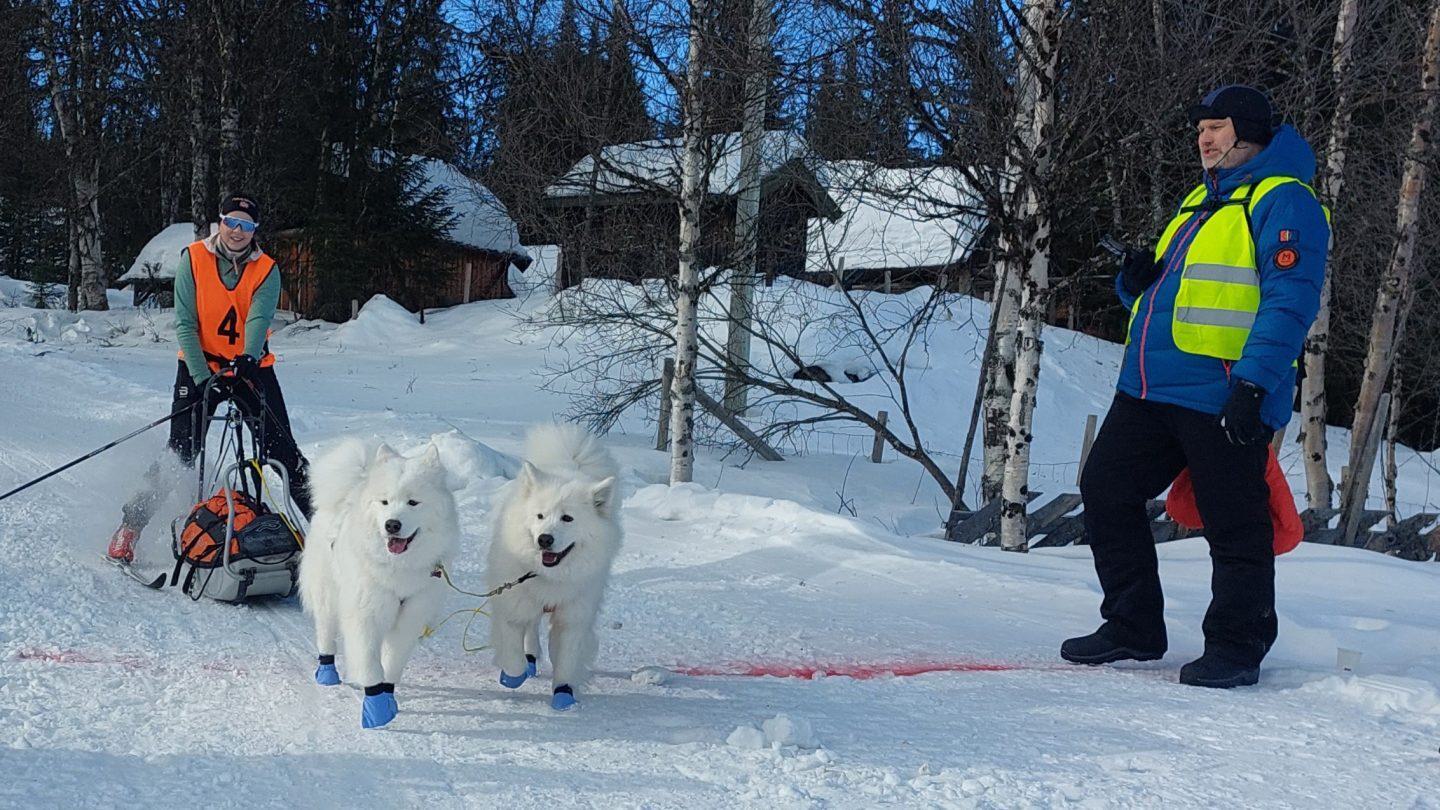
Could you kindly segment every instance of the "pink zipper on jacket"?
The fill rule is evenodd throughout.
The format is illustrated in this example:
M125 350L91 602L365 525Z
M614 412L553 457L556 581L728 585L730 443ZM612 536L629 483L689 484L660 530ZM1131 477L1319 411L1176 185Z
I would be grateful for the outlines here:
M1148 380L1145 361L1148 332L1154 309L1156 295L1178 260L1183 261L1183 257L1188 250L1188 241L1206 218L1206 212L1200 210L1185 227L1185 231L1178 241L1171 241L1175 248L1160 278L1153 287L1145 319L1142 326L1142 334L1139 344L1139 369L1142 383L1141 400L1148 397Z

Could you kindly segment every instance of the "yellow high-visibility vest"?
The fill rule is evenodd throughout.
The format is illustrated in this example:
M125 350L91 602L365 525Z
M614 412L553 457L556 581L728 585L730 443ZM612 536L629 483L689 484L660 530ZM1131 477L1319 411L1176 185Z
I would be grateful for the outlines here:
M1186 252L1172 318L1172 338L1177 348L1184 352L1234 361L1240 359L1257 315L1261 299L1256 250L1250 219L1255 205L1275 188L1288 183L1300 183L1313 195L1315 190L1293 177L1271 177L1254 184L1243 184L1231 192L1201 226ZM1174 238L1205 206L1207 187L1201 184L1186 197L1178 213L1165 228L1155 248L1155 261L1161 261ZM1141 295L1133 304L1126 338L1140 309Z

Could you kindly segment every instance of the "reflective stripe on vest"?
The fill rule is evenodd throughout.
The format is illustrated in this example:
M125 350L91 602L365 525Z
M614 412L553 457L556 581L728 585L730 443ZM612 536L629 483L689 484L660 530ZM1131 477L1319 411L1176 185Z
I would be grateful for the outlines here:
M1284 184L1301 182L1293 178L1272 177L1255 184L1240 185L1215 207L1191 241L1185 255L1171 321L1173 342L1180 351L1234 361L1241 357L1260 306L1260 280L1250 219L1253 208L1267 193ZM1155 260L1162 260L1179 230L1195 216L1204 216L1207 189L1203 184L1189 193L1176 216L1168 224L1155 248ZM1138 309L1139 298L1132 308L1131 327Z
M204 241L196 241L188 246L192 276L194 281L197 330L201 348L210 369L215 371L245 351L245 328L254 294L268 277L274 266L274 260L262 252L244 265L234 290L227 289L221 277L217 260ZM272 367L276 359L268 350L269 329L259 366ZM183 361L184 354L182 350L179 355Z

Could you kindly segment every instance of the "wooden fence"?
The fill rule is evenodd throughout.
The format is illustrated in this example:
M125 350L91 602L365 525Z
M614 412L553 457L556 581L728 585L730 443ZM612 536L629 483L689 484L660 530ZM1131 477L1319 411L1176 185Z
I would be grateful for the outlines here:
M1435 525L1440 514L1420 513L1398 521L1393 527L1374 529L1388 516L1385 511L1367 510L1359 518L1359 533L1353 546L1415 561L1440 559L1440 526ZM1064 492L1031 511L1028 520L1028 549L1085 544L1081 495ZM955 511L946 527L946 539L956 542L997 546L1001 501L996 499L973 511ZM1327 527L1339 510L1304 510L1300 516L1306 529L1304 542L1332 545L1341 543L1342 529ZM1146 505L1154 541L1161 543L1201 535L1203 531L1192 531L1170 520L1166 514L1164 500L1152 500ZM1042 493L1031 493L1032 502L1039 500Z

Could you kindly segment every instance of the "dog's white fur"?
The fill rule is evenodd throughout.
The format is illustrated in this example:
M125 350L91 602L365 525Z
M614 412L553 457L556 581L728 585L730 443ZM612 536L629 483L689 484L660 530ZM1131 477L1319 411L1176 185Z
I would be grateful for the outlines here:
M319 460L310 475L316 510L298 574L303 607L314 617L317 650L322 654L335 655L337 638L343 637L345 658L340 669L352 683L370 687L383 682L397 684L424 627L433 620L442 603L444 583L431 575L439 564L449 564L459 538L458 516L452 491L455 487L433 444L418 456L403 457L385 444L373 449L358 439L347 440ZM399 536L415 535L402 553L392 553L386 523L400 521Z
M598 649L595 623L614 560L622 540L615 460L596 438L571 426L545 425L532 430L528 438L525 463L515 481L508 485L497 510L488 561L489 587L493 589L533 571L537 576L491 599L491 638L497 665L510 676L525 673L527 653L539 657L539 623L543 615L550 614L549 643L554 686L568 685L577 691L586 680ZM574 546L554 567L543 566L539 537L548 534L554 538L552 549L555 553Z

